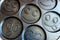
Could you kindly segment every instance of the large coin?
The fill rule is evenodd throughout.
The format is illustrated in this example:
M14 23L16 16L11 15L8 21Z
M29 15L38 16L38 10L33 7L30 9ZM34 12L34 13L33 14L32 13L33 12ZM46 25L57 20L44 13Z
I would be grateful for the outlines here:
M15 17L9 17L5 19L3 24L2 27L3 36L6 38L7 38L11 39L10 38L12 39L17 37L21 35L23 27L22 22L18 19Z
M41 11L39 7L37 5L33 4L28 4L22 9L21 14L21 16L24 22L29 23L34 23L38 21L39 21L39 20L41 16Z
M28 26L23 32L23 35L22 40L46 40L46 34L44 30L44 28L43 30L40 26L36 25L32 25Z
M6 0L2 3L1 10L2 12L7 15L11 15L15 14L19 11L20 5L19 1L15 0Z
M59 22L60 18L58 13L54 11L49 11L51 12L47 12L43 15L42 19L42 23L45 28L50 32L58 32L60 28L60 20Z

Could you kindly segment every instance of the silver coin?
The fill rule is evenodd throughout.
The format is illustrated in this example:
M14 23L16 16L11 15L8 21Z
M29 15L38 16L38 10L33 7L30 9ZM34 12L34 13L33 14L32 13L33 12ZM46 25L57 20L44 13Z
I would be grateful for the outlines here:
M54 11L49 11L51 12L47 12L43 15L42 19L42 23L45 28L50 32L55 32L59 31L59 25L60 23L59 22L60 18L58 13ZM52 15L53 15L53 16L52 17Z
M45 29L40 28L40 26L36 25L31 25L29 26L23 31L22 40L46 40L46 34L44 30Z
M40 9L37 5L33 4L26 4L25 8L23 5L24 8L21 10L21 18L22 18L24 22L29 23L34 23L38 21L39 21L39 20L41 16L41 10Z
M57 4L57 0L38 0L38 4L41 8L46 9L50 9L48 10L53 9L55 8Z

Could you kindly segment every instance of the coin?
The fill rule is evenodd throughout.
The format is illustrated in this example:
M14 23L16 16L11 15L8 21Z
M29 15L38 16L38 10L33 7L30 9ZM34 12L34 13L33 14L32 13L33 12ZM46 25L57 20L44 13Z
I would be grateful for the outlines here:
M60 25L59 19L60 21L59 13L55 11L48 11L50 12L46 12L43 16L42 19L42 23L45 28L46 29L50 32L58 32L59 30L59 23ZM52 17L52 15L53 15L53 16Z
M41 8L51 10L49 9L54 9L57 5L57 0L38 0L38 4Z
M20 8L20 4L18 0L6 0L2 3L1 10L2 12L7 15L12 15L16 14L19 10Z
M22 40L46 40L46 34L44 30L45 29L40 28L40 26L36 25L32 25L28 26L25 30L24 32L23 30L23 35Z
M29 23L34 23L38 21L39 21L39 20L41 16L41 10L40 9L37 5L33 4L26 4L26 6L22 9L21 14L21 18L22 18L24 22Z
M21 21L20 20L20 19L15 18L17 17L7 17L4 21L3 25L2 26L2 30L3 34L2 35L6 38L11 39L16 38L21 35L23 29L23 25Z

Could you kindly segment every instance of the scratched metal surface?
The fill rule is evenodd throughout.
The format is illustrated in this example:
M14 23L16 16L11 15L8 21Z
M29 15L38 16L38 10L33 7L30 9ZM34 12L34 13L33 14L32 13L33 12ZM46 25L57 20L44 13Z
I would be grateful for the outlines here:
M37 24L37 25L40 25L45 30L47 38L46 40L58 40L60 36L60 30L58 32L50 32L50 30L49 31L44 26L42 23L43 16L46 12L49 12L49 11L55 11L55 12L58 12L58 14L60 14L60 0L57 0L57 4L56 7L51 9L51 7L50 6L48 7L47 8L46 7L44 8L44 7L42 7L39 5L39 1L38 0L35 0L33 2L30 2L30 3L34 3L34 4L38 5L41 10L42 13L40 20L39 21L33 24ZM24 26L24 30L27 26L32 25L32 24L27 24L27 23L25 23L21 18L20 16L22 16L20 15L21 13L22 6L25 6L25 3L29 3L29 2L23 2L19 0L20 1L20 9L18 13L12 16L15 16L21 19L20 19L23 23L24 24L23 26ZM2 21L2 19L6 18L7 16L5 15L0 12L1 15L0 15L0 40L9 40L7 39L2 36L2 22L1 21ZM23 32L21 36L13 40L23 40L22 36L23 36ZM0 9L1 9L1 5L4 0L0 0ZM60 29L60 25L59 24L60 24L60 19L59 19L59 23L58 24L59 27L58 28ZM53 17L53 16L50 16ZM48 1L48 0L47 0ZM51 1L51 0L50 0ZM52 2L51 3L52 3ZM53 5L52 5L53 6ZM46 9L45 9L46 8ZM60 15L59 15L60 16ZM59 17L60 18L60 17Z

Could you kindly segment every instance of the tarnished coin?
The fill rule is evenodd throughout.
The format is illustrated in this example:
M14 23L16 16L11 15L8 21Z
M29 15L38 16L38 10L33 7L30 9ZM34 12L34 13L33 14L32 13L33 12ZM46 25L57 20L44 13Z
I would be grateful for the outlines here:
M26 4L25 8L23 5L24 8L21 10L21 18L22 18L24 22L29 23L34 23L38 21L39 21L39 20L41 17L41 11L39 7L37 5L33 4Z
M7 17L4 21L3 25L2 26L2 30L3 34L2 34L5 38L12 39L16 38L21 35L23 28L23 24L22 23L18 18L14 17Z
M60 28L60 23L59 19L60 21L59 13L54 11L49 11L51 12L47 12L43 15L42 19L42 23L45 28L50 32L58 32Z
M44 30L44 29L41 28L41 26L35 25L31 25L29 26L23 31L22 40L46 40L46 34Z
M11 15L15 14L19 11L20 7L20 4L18 0L6 0L2 3L1 10L2 12L7 15Z

